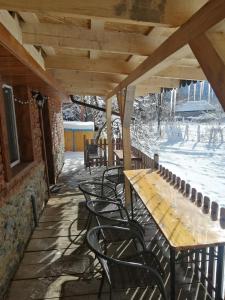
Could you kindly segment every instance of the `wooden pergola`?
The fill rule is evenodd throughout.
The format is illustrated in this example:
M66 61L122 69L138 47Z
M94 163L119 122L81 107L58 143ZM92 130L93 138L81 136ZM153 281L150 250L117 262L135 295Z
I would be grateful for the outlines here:
M63 94L97 95L105 97L107 109L107 126L109 149L109 164L112 163L111 105L113 97L117 97L122 124L124 147L124 169L131 169L130 122L134 97L149 93L160 93L161 88L177 88L181 79L190 80L208 80L212 86L224 109L225 107L225 0L192 0L188 1L178 0L142 0L138 1L126 0L109 0L105 1L93 0L82 1L78 0L70 1L11 0L7 1L0 0L0 28L1 36L6 36L6 28L35 60L36 64L30 64L30 60L24 61L28 68L36 70L36 74ZM38 79L25 74L16 74L8 74L17 82L22 80L31 81L33 85ZM1 38L0 43L11 51L21 61L20 53L13 49L12 40ZM126 191L129 199L129 188L127 184Z

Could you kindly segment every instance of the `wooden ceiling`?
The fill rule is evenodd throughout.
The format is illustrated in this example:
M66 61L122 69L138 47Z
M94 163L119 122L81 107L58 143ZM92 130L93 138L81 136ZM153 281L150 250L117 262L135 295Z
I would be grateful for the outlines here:
M190 36L194 37L206 32L211 41L218 46L220 56L225 60L225 25L221 16L212 23L205 19L206 13L198 16L199 22L195 22L195 13L207 6L207 0L191 0L187 1L179 0L109 0L105 1L95 0L69 0L57 1L47 0L43 1L37 0L14 0L6 1L0 0L0 8L3 15L10 12L11 17L17 19L21 32L22 45L34 45L43 59L46 70L54 76L69 94L112 96L120 90L130 84L136 84L136 95L143 95L149 92L157 92L163 87L174 88L179 86L179 79L185 79L204 80L206 77L193 53L194 45L189 44ZM223 0L212 0L208 2L217 2L221 4ZM0 21L4 23L0 13Z

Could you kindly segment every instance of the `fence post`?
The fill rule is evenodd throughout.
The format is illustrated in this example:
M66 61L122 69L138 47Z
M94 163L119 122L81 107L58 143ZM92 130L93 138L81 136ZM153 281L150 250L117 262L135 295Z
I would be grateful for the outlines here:
M158 170L159 164L159 155L158 154L154 154L154 169Z

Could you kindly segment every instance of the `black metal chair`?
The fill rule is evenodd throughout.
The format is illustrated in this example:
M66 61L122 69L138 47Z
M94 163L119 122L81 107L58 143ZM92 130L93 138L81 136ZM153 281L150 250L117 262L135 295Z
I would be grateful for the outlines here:
M104 199L98 200L88 201L86 204L87 208L91 214L96 218L96 222L99 226L106 225L110 225L122 227L129 228L138 235L140 239L144 242L144 228L140 224L140 223L133 219L131 219L126 208L120 203L113 201L111 201ZM122 232L122 235L118 235L109 237L106 239L110 242L117 241L122 241L127 239L126 234L124 236L124 232Z
M112 226L97 226L88 231L87 238L88 247L92 250L98 259L103 269L101 282L98 295L99 299L101 296L102 290L105 279L106 279L110 287L110 300L112 299L114 291L131 288L136 288L138 287L145 288L149 286L157 286L161 294L163 300L167 299L162 279L164 272L157 257L152 252L146 251L145 246L142 245L142 251L134 253L130 256L121 258L120 254L114 252L112 257L108 256L104 254L104 243L100 242L102 237L107 236L106 232L111 231L110 235L116 235L122 231L128 236L131 234L132 238L139 240L139 237L131 229Z
M86 202L93 200L103 200L114 201L117 203L122 203L122 202L117 196L116 192L113 187L112 187L106 183L91 181L85 181L87 182L80 183L78 187L83 194L85 198ZM90 214L89 209L88 212L87 221L83 229L79 234L76 239L76 240L81 236L84 231L89 229L91 225L92 221L92 218L93 214Z
M102 178L102 183L109 182L112 184L116 192L117 189L117 186L120 184L124 185L125 179L125 177L123 171L124 170L123 166L114 166L116 167L111 167L106 169L103 173Z
M84 182L79 184L79 188L82 192L83 193L86 200L86 201L95 200L99 198L107 198L110 200L120 202L122 201L119 198L118 200L117 194L114 188L109 184L103 182L93 181L86 181Z
M91 175L91 169L92 163L94 160L98 161L98 160L102 161L104 158L106 162L106 153L105 149L103 149L100 145L96 144L90 144L86 145L85 153L86 157L85 159L86 165L86 169L88 166L89 170L89 171Z

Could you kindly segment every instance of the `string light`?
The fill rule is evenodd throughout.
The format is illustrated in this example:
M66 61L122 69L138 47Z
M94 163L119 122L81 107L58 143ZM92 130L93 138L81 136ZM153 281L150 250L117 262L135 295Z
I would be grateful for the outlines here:
M24 104L31 104L35 102L36 101L32 98L27 101L23 101L14 97L14 101L18 103L26 105Z

